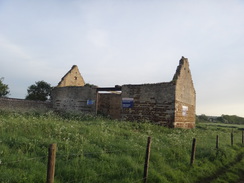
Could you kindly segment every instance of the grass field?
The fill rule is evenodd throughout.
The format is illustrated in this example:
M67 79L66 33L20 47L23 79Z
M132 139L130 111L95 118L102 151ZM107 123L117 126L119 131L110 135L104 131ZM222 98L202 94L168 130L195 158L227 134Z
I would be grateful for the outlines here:
M212 127L220 129L221 128L228 128L235 129L244 130L244 125L240 124L232 124L218 123L200 123L199 122L198 127L202 125L204 125L206 127Z
M147 122L141 123L114 121L99 117L95 117L86 115L82 116L68 114L60 116L51 112L43 114L33 113L17 113L0 111L0 182L4 183L25 182L46 182L48 148L51 143L57 143L58 148L56 159L56 164L55 183L98 182L126 182L130 183L137 182L142 182L145 154L148 135L152 137L151 153L150 160L148 182L177 182L181 183L206 182L237 182L243 178L244 172L244 149L242 144L241 127L211 125L202 123L198 124L196 129L191 130L175 129L170 129L159 126L153 125ZM191 147L193 138L197 138L197 145L196 158L194 166L190 166ZM230 134L233 130L234 136L234 146L230 146ZM219 149L215 149L215 143L216 135L219 135Z

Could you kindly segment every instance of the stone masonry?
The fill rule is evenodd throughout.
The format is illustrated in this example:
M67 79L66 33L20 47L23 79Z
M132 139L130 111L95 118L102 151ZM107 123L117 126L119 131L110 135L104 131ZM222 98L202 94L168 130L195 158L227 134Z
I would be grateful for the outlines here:
M122 108L121 113L121 118L125 120L138 121L148 120L154 123L159 124L165 126L177 128L195 128L195 113L196 95L189 67L188 59L182 57L182 58L174 76L172 81L165 83L148 84L140 85L122 85L122 103L124 98L130 98L133 102L133 107L127 108Z
M195 125L196 92L195 91L189 66L189 63L187 58L182 57L174 75L172 81L152 84L143 84L133 85L129 84L125 85L105 88L100 88L94 85L85 85L84 80L79 71L78 67L74 65L71 69L62 79L57 86L52 91L52 101L50 102L33 101L20 99L4 98L0 98L0 109L8 110L33 111L42 111L53 110L69 112L78 112L96 114L101 114L109 117L113 119L135 121L144 121L146 120L156 124L174 128L185 128L187 129L196 127Z
M79 71L78 67L75 65L72 66L72 67L61 80L58 85L57 87L75 86L84 86L85 84L85 82Z
M55 87L52 92L52 95L53 109L56 110L68 112L83 112L96 114L96 103L95 103L97 95L96 94L96 88L89 86L78 87L76 86L70 86L68 87Z
M75 82L77 76L77 82L79 77L73 73L79 74L77 66L73 66L71 70L63 78L57 87L52 91L53 106L55 110L83 112L88 112L96 114L101 114L109 116L113 119L119 119L133 121L143 121L147 120L153 123L174 128L195 128L195 122L196 93L194 87L190 70L189 63L187 58L182 57L172 80L173 81L153 84L146 84L132 85L128 84L121 87L121 93L103 93L99 93L99 88L92 86L84 86L84 81L81 75L82 81L80 85Z
M143 121L148 120L155 123L169 127L173 127L174 115L174 104L175 94L174 96L175 85L172 83L159 83L155 84L131 85L122 85L122 98L129 98L133 99L133 107L129 108L122 108L121 112L121 116L123 120L138 121Z
M112 119L120 119L121 117L121 94L111 93L98 93L98 103L97 110L98 114L107 116L111 118Z
M0 97L0 108L1 110L16 111L27 112L34 111L38 111L43 112L48 111L52 109L52 103L49 101L46 102L42 101L37 101L21 99L11 98Z
M187 128L194 128L195 126L195 116L196 98L196 94L193 83L188 61L186 58L182 58L173 79L173 83L174 81L176 85L175 94L175 112L174 127Z

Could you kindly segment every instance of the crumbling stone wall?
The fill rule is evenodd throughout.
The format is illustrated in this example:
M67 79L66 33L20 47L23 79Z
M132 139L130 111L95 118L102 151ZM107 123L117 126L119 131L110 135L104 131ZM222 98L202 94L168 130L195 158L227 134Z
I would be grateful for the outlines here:
M96 88L88 86L84 86L82 87L57 87L53 89L52 94L53 107L55 110L73 112L86 112L95 114L96 112L96 103L97 97L96 92Z
M0 96L0 109L4 110L17 111L25 112L28 111L39 111L44 112L50 110L52 110L52 103L48 101L48 102L39 101L27 100L23 99L7 98L1 98Z
M195 128L195 116L196 94L193 83L190 70L189 65L188 59L182 57L178 66L175 74L172 81L165 83L150 84L138 85L122 85L122 104L123 102L123 98L133 100L133 106L127 107L122 108L121 117L126 120L137 121L148 120L155 123L166 126L170 127L179 128Z
M175 85L172 83L159 83L155 84L131 85L122 85L122 98L129 98L133 99L133 107L128 107L122 108L121 116L123 120L139 121L148 120L155 123L166 126L173 127L172 125L174 120L174 107L175 95L174 93L175 89Z
M183 57L180 61L180 63L174 76L173 81L175 81L176 85L176 89L175 94L176 97L175 102L175 119L174 126L177 128L194 128L195 126L195 114L196 98L196 94L193 83L190 69L188 59L187 59Z
M112 119L120 119L121 117L121 112L120 114L121 108L121 94L109 93L98 93L98 106L97 113L103 115L110 117Z
M22 110L39 110L37 111L54 109L55 110L71 112L82 112L96 114L101 113L111 117L113 119L118 119L134 121L143 121L148 120L154 123L170 127L179 128L195 128L195 122L196 94L194 87L190 70L188 59L182 57L173 78L170 82L151 84L129 85L123 85L121 89L121 94L107 93L98 93L98 91L108 91L94 86L84 86L84 80L80 74L77 66L73 66L69 72L64 76L58 86L53 89L52 94L52 103L48 102L34 101L20 99L0 98L0 109Z
M130 85L123 85L121 91L121 95L105 94L97 94L97 88L93 88L88 86L74 87L57 87L52 91L53 105L54 109L58 110L82 112L102 113L111 117L114 119L118 119L134 121L141 121L148 120L154 123L170 127L179 128L195 128L195 117L196 95L189 66L188 59L182 57L173 78L170 82L152 84ZM94 103L88 104L88 101L94 101Z

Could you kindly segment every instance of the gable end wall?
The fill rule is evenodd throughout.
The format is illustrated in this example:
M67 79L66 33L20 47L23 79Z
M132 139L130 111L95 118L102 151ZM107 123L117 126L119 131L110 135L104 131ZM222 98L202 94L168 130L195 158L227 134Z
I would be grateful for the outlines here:
M180 61L180 64L177 69L176 73L174 77L174 81L176 82L175 101L175 118L174 127L177 128L194 128L195 126L195 114L196 98L196 94L193 83L191 73L189 67L189 63L187 59L183 57Z
M84 86L85 84L85 82L79 71L78 67L75 64L68 73L67 71L67 74L62 78L57 87L61 87L74 86Z

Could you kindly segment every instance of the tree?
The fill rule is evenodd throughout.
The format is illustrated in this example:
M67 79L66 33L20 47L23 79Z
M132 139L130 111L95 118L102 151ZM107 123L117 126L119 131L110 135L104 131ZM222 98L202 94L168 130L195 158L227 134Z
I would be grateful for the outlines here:
M6 96L10 93L8 85L4 84L3 82L4 78L2 78L4 77L0 78L0 97L2 97Z
M50 97L51 92L52 88L50 84L44 81L37 81L39 82L35 82L35 84L34 84L30 86L29 86L27 90L28 94L26 97L26 99L31 100L36 100L45 101L49 99Z
M208 116L204 115L206 114L200 114L202 115L197 116L196 121L199 122L209 122L209 120Z

